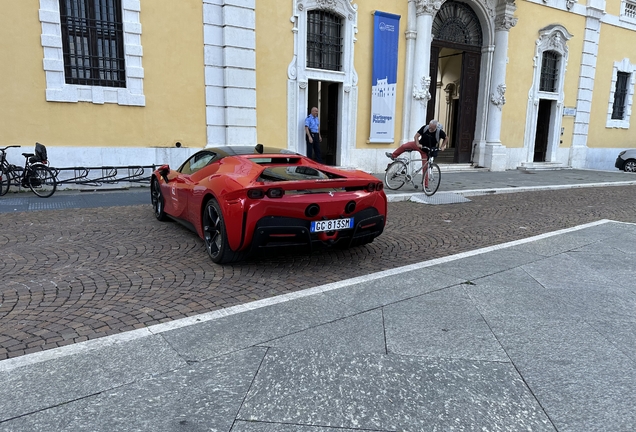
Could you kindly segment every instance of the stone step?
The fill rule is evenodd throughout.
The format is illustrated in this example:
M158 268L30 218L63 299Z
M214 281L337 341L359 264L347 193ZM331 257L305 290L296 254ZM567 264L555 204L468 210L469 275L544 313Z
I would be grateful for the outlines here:
M572 169L566 165L562 163L554 162L522 162L517 168L518 170L525 171L538 171L553 170L557 170Z
M438 163L439 167L442 172L470 172L489 171L488 168L479 167L478 168L469 163L462 164L448 163Z

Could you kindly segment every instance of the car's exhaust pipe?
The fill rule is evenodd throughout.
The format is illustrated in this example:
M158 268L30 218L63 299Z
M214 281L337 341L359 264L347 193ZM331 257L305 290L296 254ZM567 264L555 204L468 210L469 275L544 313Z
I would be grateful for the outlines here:
M306 216L311 218L315 217L319 214L320 210L320 206L314 203L315 204L311 204L306 208L305 213Z

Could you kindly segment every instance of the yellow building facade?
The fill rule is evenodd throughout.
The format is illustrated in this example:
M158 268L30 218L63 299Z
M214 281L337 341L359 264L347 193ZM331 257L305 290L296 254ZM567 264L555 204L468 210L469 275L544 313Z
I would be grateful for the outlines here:
M351 1L347 0L41 0L6 4L0 34L6 42L0 70L3 84L0 91L0 147L17 143L25 147L8 152L14 164L36 141L46 144L52 165L60 167L83 166L177 164L204 146L262 144L306 153L304 122L312 106L318 107L323 139L321 150L325 163L382 173L388 161L384 153L413 138L419 128L433 118L442 122L451 147L438 158L441 163L473 165L497 171L518 168L573 168L612 169L619 151L636 147L636 136L631 118L636 66L636 0L446 0ZM378 47L382 30L395 29L397 52L385 57ZM392 95L384 116L377 116L374 95L387 91ZM384 140L374 136L373 124L375 118L391 119ZM385 62L393 62L390 82L377 76Z

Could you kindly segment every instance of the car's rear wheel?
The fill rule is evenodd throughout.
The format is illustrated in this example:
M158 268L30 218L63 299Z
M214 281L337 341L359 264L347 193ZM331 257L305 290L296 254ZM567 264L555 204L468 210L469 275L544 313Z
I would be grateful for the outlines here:
M625 162L624 169L625 172L636 172L636 160L635 160L632 159Z
M203 214L203 230L205 246L208 253L213 262L220 264L235 262L243 258L245 254L241 252L235 252L230 249L227 236L227 230L224 222L224 218L218 202L212 198L205 206Z
M156 177L153 177L151 185L151 200L155 216L159 221L163 221L167 220L167 216L165 212L164 205L165 202L161 190L160 185Z

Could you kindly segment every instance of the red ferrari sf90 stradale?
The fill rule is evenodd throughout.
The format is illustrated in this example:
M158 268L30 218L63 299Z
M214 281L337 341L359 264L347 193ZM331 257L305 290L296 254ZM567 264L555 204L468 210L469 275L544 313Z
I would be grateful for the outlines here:
M252 252L275 247L302 246L310 249L321 246L332 246L344 248L370 243L383 232L387 213L387 201L382 182L366 172L341 170L317 163L307 157L285 150L259 146L229 146L204 149L194 154L175 171L165 164L153 173L151 184L151 197L155 215L158 220L174 219L194 230L204 241L210 258L217 263L229 263L243 259Z

